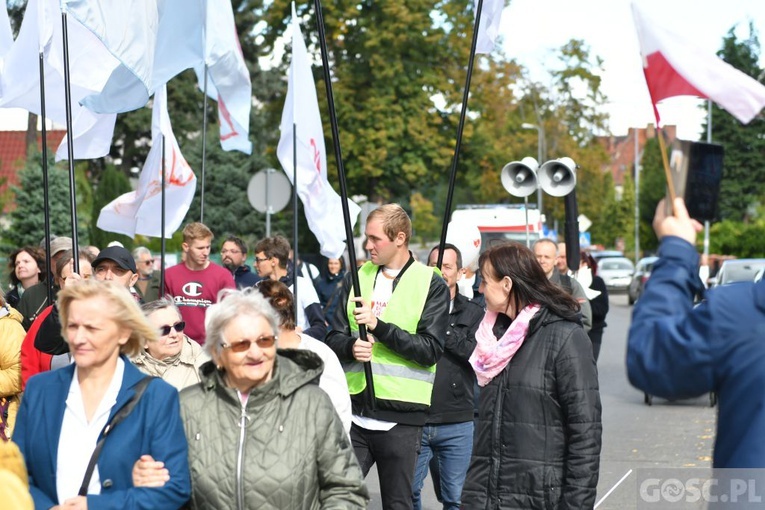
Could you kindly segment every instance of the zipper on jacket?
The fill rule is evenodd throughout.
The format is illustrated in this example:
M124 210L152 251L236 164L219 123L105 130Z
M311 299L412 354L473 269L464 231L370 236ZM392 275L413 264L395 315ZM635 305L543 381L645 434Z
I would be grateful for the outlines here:
M246 426L249 419L246 414L246 404L242 403L241 406L241 412L239 425L240 429L240 433L237 457L236 483L237 489L237 510L245 510L243 491L243 461Z
M490 468L487 499L493 507L500 508L502 503L499 498L498 489L500 472L500 464L502 456L501 427L502 423L502 412L504 396L503 390L506 380L507 368L500 373L500 380L498 385L494 411L494 419L492 425L492 443L491 447L494 454L490 456Z

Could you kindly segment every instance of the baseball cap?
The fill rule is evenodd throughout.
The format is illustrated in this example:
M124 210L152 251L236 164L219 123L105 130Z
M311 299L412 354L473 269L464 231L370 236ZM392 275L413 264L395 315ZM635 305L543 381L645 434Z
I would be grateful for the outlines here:
M61 252L67 250L71 250L73 245L71 237L58 236L51 240L50 245L51 251L50 256L52 257ZM44 249L44 244L42 246Z
M110 260L116 263L120 267L137 274L137 268L134 260L130 252L125 248L121 246L110 246L100 251L98 255L91 264L94 270L103 260Z

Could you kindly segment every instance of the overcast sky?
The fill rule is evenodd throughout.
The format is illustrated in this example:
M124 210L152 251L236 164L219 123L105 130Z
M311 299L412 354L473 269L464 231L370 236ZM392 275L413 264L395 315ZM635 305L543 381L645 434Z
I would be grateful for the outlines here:
M610 127L614 135L626 134L628 127L644 127L649 123L655 122L648 92L642 72L641 58L629 0L511 0L510 6L503 12L501 31L504 38L503 48L507 55L530 69L533 79L544 82L546 78L542 69L557 67L554 52L572 38L583 39L590 47L591 53L604 59L603 89L609 101L607 110L611 117ZM737 26L736 34L740 40L748 37L748 22L753 22L761 43L765 43L765 0L637 0L641 9L655 18L666 20L666 26L714 55L720 48L723 39L731 27ZM659 105L663 125L678 125L678 133L681 138L697 140L704 114L696 106L702 102L692 98L670 98ZM765 67L765 61L761 53L761 67Z
M630 7L630 0L512 0L503 13L501 31L504 40L503 49L507 55L528 68L535 80L546 82L547 78L544 69L557 67L554 52L572 38L583 39L591 50L591 55L600 56L604 61L603 89L609 100L607 110L611 117L610 127L614 135L626 134L628 127L643 127L654 121L649 97L643 76L638 44ZM738 39L746 38L748 22L752 21L761 41L765 44L765 0L637 0L643 10L655 17L669 20L674 31L712 53L720 49L723 38L731 27L737 26ZM697 140L704 113L697 108L701 101L691 98L673 98L665 101L659 108L665 125L677 125L680 138ZM26 129L26 113L0 108L0 129ZM761 67L765 67L765 59L761 51Z

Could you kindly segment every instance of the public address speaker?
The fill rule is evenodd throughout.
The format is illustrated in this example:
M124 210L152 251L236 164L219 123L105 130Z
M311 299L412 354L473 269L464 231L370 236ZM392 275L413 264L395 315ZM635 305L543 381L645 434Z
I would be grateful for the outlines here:
M574 190L576 183L576 164L571 158L567 157L548 161L542 165L538 172L539 183L543 190L548 194L555 197L562 197L567 195Z
M501 171L501 182L506 191L512 195L518 197L526 197L534 193L538 187L538 180L537 176L538 162L532 157L525 157L520 162L516 161L508 163Z

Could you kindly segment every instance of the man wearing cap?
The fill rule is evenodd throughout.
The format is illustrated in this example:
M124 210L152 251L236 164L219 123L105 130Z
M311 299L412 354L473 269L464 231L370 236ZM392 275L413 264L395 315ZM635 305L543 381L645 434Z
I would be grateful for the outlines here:
M112 281L117 282L123 285L128 289L139 304L143 301L139 295L135 291L134 286L139 277L136 265L131 253L125 248L121 246L111 246L102 250L92 264L94 277L100 281Z
M42 281L26 289L18 304L17 309L23 316L22 325L27 331L34 320L44 308L50 305L48 301L47 281ZM56 237L51 240L50 247L51 268L55 267L58 260L65 251L72 249L72 239L68 237ZM59 288L54 283L53 288L53 300L55 301ZM54 272L50 270L50 275ZM44 239L42 245L44 248Z

